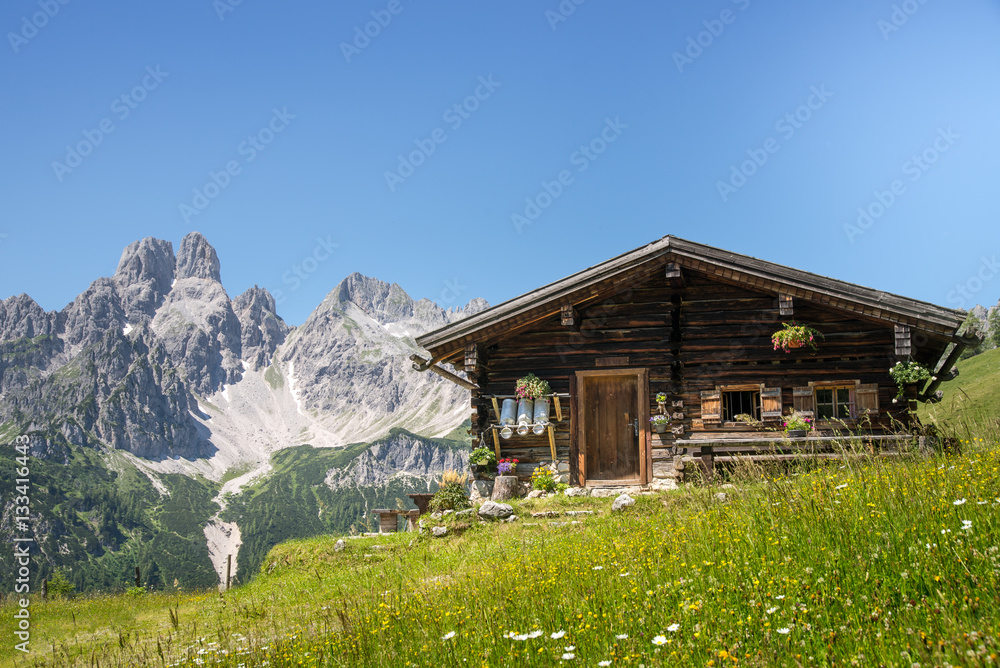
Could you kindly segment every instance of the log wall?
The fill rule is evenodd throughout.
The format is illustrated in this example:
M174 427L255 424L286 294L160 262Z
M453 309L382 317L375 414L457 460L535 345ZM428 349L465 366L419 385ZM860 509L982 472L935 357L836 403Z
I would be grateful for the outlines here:
M897 360L894 326L862 320L796 300L782 304L794 314L782 316L778 297L685 269L683 281L662 276L626 287L596 302L581 305L489 346L477 346L466 369L485 395L513 395L516 379L530 372L549 382L554 392L572 394L570 399L562 401L563 421L554 422L558 461L571 460L575 371L606 368L648 368L649 374L650 416L658 412L654 396L660 391L668 394L667 413L682 413L684 418L671 420L673 426L683 427L683 433L650 434L654 476L666 469L674 439L746 434L751 428L701 422L701 392L714 390L720 384L759 383L780 389L783 412L793 408L793 389L814 382L839 381L878 385L879 415L873 422L877 431L905 418L905 406L892 404L896 389L887 370ZM551 460L548 434L501 439L501 456L518 458L522 464L519 474L527 476L537 463ZM825 335L815 351L805 348L786 353L772 348L770 335L791 319L815 328ZM491 448L494 441L484 426L497 422L489 399L472 396L474 445L479 443L481 434Z

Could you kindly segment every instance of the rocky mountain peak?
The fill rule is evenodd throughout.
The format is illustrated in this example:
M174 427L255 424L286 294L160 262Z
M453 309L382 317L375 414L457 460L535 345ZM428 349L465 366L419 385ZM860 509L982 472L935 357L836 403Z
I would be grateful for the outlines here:
M291 328L277 315L274 297L265 289L255 285L232 300L232 307L241 324L242 356L255 370L267 366L276 349L284 340Z
M343 279L329 295L341 303L353 303L379 322L383 324L400 321L413 315L413 301L401 287L394 283L390 284L375 278L368 277L356 272Z
M164 295L169 291L174 277L175 263L172 242L148 237L132 243L124 249L114 277L122 303L122 308L130 321L137 321L144 316L151 318L162 301Z
M176 259L176 279L193 278L208 279L221 283L220 262L215 250L199 232L191 232L182 239Z

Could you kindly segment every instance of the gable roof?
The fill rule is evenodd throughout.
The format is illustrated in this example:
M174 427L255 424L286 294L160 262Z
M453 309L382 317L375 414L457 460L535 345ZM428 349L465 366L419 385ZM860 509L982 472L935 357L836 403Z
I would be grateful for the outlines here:
M815 274L668 235L656 241L509 300L464 319L417 337L416 343L430 351L434 361L447 361L463 352L465 344L475 342L482 344L504 337L528 327L533 323L559 313L563 305L578 305L596 300L609 293L662 272L668 263L709 275L721 281L738 284L776 294L782 293L852 314L860 318L921 329L963 346L973 339L958 335L967 313Z

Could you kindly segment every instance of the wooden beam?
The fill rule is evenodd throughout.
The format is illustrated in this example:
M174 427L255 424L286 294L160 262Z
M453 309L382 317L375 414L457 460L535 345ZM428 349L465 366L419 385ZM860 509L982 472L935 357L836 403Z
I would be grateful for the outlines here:
M666 264L665 277L671 286L676 288L680 288L684 287L685 283L682 267L677 263L673 262L669 262Z
M499 438L496 429L491 429L493 437L495 450L496 459L499 461L501 459Z
M496 417L496 421L499 423L501 419L501 414L497 399L496 397L491 397L492 406Z
M572 304L561 306L561 322L562 326L575 329L579 327L580 323L580 316Z
M557 421L562 421L563 419L562 411L559 396L553 396L554 403L556 412Z
M550 423L548 426L548 433L551 455L552 460L555 464L557 458L556 453L556 447L554 437L554 426Z

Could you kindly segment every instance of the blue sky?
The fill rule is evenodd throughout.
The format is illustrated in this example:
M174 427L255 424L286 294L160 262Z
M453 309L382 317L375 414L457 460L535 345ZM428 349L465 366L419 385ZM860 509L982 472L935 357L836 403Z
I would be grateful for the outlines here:
M191 230L201 231L220 253L224 284L232 297L256 283L280 295L279 314L298 325L336 283L353 270L400 284L408 293L454 307L478 296L497 303L668 234L952 307L994 304L1000 294L998 177L1000 173L1000 2L982 0L845 1L837 3L737 0L690 3L581 1L493 2L386 0L344 3L199 0L184 3L59 0L9 0L0 7L0 110L3 158L0 162L0 298L26 292L47 309L60 309L98 277L113 274L123 246L147 235L178 242Z

